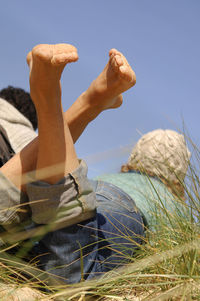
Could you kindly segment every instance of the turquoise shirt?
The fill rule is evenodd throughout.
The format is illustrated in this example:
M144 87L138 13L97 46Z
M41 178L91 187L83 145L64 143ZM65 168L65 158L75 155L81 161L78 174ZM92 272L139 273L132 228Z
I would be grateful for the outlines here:
M131 172L125 173L107 174L103 175L96 178L96 180L101 180L112 184L117 186L131 196L135 202L137 206L141 211L145 217L149 226L149 227L153 227L157 222L157 215L160 214L168 219L167 225L170 219L170 216L179 214L183 214L183 208L184 207L180 206L180 201L176 200L166 187L158 178L152 177L147 176L138 172Z

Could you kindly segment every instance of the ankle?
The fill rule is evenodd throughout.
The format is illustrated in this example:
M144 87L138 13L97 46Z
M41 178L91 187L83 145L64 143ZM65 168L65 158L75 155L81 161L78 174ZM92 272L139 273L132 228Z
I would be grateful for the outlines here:
M90 118L90 121L94 120L101 112L105 110L103 103L99 100L97 95L94 95L94 93L91 93L89 89L82 93L79 99L81 107L83 108L85 114L89 116L87 117Z

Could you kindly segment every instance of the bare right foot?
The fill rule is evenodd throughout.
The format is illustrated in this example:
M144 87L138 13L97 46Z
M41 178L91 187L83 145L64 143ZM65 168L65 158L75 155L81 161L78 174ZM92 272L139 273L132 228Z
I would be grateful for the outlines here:
M107 64L102 72L92 83L88 89L84 94L84 102L95 109L96 108L101 111L106 109L115 108L119 107L122 103L123 99L121 94L135 85L136 81L136 77L135 73L122 53L115 49L111 49L109 53L110 58Z
M69 63L77 61L78 57L77 51L74 46L67 44L58 44L54 45L42 44L34 47L32 51L28 54L27 59L30 69L30 88L31 96L36 108L38 120L38 150L36 164L36 171L35 175L36 179L42 179L51 184L55 183L59 180L66 174L74 170L78 167L78 163L70 131L67 125L64 121L61 99L61 88L60 79L65 66ZM47 171L41 175L41 169L45 168L50 166L54 166L53 171L53 175L49 175ZM55 170L55 166L60 167Z

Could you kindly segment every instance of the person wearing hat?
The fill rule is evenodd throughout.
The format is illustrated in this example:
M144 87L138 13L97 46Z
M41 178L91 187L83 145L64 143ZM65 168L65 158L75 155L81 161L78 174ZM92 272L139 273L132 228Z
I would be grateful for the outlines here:
M122 189L134 199L138 208L140 209L147 226L152 230L156 225L155 213L159 210L164 211L166 210L173 214L176 210L176 205L175 198L179 202L184 200L184 181L189 164L190 157L191 155L186 145L186 142L183 135L173 130L156 129L142 136L133 148L127 163L121 167L121 173L107 174L97 177L98 180L110 183Z
M190 155L183 136L174 131L168 130L157 130L144 135L134 147L127 164L122 167L121 173L102 176L95 180L87 181L87 167L83 161L78 161L71 141L75 143L87 125L106 109L119 107L122 103L122 93L135 84L135 75L124 56L115 49L111 49L109 61L104 70L85 92L81 95L64 115L60 113L61 108L58 104L59 117L55 123L54 117L55 111L51 112L49 105L51 101L55 104L51 95L55 95L56 102L60 104L60 92L55 94L55 88L58 84L61 73L66 63L77 59L76 49L65 45L56 45L59 55L54 55L54 59L48 60L50 45L39 45L34 48L27 58L30 69L30 81L31 95L36 105L39 122L43 128L39 127L39 137L32 141L1 168L1 186L0 192L1 206L4 210L0 213L0 224L9 231L19 231L6 240L14 243L18 237L30 238L36 235L38 229L42 231L44 225L48 225L48 233L44 233L34 246L33 250L34 256L39 255L41 268L68 283L78 282L82 279L90 279L127 262L134 253L135 249L144 242L144 227L153 225L152 208L159 203L157 195L161 196L164 206L173 210L173 202L175 195L184 196L182 185L187 169ZM66 170L60 169L58 174L54 174L55 170L48 170L48 174L40 174L40 170L44 165L44 160L49 160L48 165L53 165L60 155L60 149L51 157L47 156L48 144L58 140L63 130L69 140L63 137L59 143L65 142L70 148L70 155L72 159ZM41 86L40 76L45 74L46 79L51 74L53 81L47 89ZM23 174L36 169L34 175L24 178ZM14 206L20 205L29 201L29 206L23 205L23 210ZM55 124L54 133L50 130L52 119ZM44 110L48 106L51 121ZM55 66L60 59L61 68ZM66 124L61 123L63 116ZM49 136L46 142L46 135ZM29 222L33 224L31 228Z

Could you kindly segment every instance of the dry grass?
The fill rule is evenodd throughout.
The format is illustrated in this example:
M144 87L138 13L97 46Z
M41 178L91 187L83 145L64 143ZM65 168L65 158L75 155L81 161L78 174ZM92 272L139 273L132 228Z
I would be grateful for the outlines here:
M200 163L200 156L199 151L196 146L192 145L195 158L191 163L186 184L180 183L184 186L187 202L184 206L185 210L184 215L162 211L160 215L156 214L157 223L159 226L147 234L147 241L141 248L136 257L130 259L130 264L116 270L109 272L100 279L84 282L71 286L68 285L60 287L50 284L48 278L48 274L43 273L34 266L28 264L12 256L8 257L3 251L0 251L0 300L18 300L22 301L43 300L80 300L78 301L91 300L149 301L180 300L200 300L200 229L199 225L200 209L200 183L199 179ZM177 211L181 200L177 200ZM16 241L17 236L13 236L11 240Z

